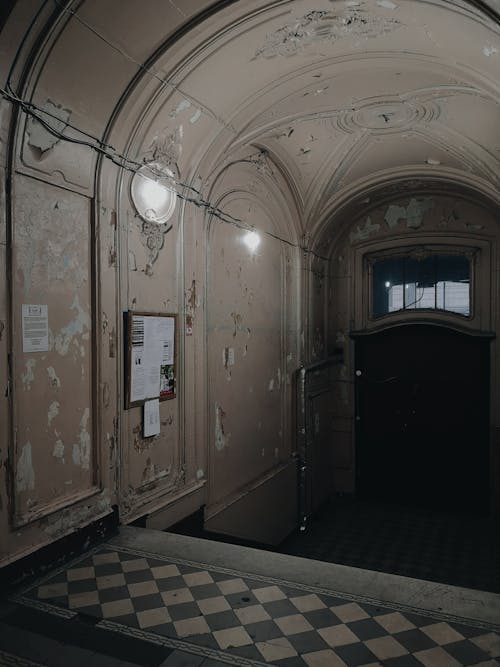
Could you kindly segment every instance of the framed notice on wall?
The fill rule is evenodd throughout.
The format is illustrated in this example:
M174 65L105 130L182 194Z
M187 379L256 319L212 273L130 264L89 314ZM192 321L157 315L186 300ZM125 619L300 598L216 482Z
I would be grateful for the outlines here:
M167 400L176 398L176 315L128 311L125 318L126 332L125 367L125 380L126 384L125 409L141 405L152 399Z

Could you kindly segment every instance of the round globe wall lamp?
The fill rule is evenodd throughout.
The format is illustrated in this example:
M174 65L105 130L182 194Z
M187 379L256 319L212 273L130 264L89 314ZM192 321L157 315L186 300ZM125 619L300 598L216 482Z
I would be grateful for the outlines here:
M173 172L164 165L158 162L151 162L145 164L136 171L131 181L131 197L135 208L140 217L146 222L164 225L170 220L175 210L176 200L175 180Z

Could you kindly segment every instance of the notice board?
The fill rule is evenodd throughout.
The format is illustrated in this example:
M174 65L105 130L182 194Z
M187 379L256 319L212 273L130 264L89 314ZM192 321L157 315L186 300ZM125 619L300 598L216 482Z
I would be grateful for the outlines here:
M175 398L177 389L176 366L176 329L177 319L175 314L168 314L128 311L125 318L126 328L125 373L126 390L125 397L125 409L142 405L147 401L152 399L167 400Z

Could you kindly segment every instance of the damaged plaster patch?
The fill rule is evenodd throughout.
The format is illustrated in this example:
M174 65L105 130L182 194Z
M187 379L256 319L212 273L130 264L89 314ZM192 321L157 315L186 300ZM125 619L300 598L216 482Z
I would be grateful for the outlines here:
M215 403L215 446L218 451L221 451L226 445L226 435L224 429L224 425L223 421L226 415L222 408L219 404Z
M32 447L30 442L27 442L23 447L17 463L16 474L16 486L18 491L34 490L35 486L35 476L32 459Z
M200 109L196 109L198 110L190 117L189 121L191 124L195 124L200 118L202 114L202 112Z
M31 389L31 385L34 381L35 377L34 374L34 370L36 363L36 359L28 359L26 363L26 371L21 378L25 389L29 390Z
M49 407L48 414L48 426L50 427L53 420L59 413L60 406L59 402L55 401L54 400Z
M80 424L79 442L73 444L72 455L73 463L78 466L81 466L84 470L88 470L90 465L90 435L87 430L88 423L90 416L89 408L85 408Z
M396 227L401 219L406 221L407 228L418 229L422 224L425 214L432 209L433 203L432 198L424 198L418 199L412 198L407 207L395 205L389 205L384 219L388 227L392 229Z
M347 37L372 38L395 30L400 24L396 19L369 13L360 3L349 3L347 7L337 10L312 10L292 22L281 27L266 36L266 42L255 52L255 57L269 58L279 56L289 56L294 55L315 44L322 45L329 42L333 43L340 39Z
M192 280L191 287L186 291L185 296L185 313L186 335L192 335L193 333L194 322L196 310L200 304L198 296L197 298L196 281Z
M52 388L58 389L61 387L61 383L59 378L56 373L54 368L51 366L47 368L47 372L50 384Z
M71 308L72 310L76 311L76 315L74 319L59 332L55 337L54 346L57 352L62 356L64 356L68 353L69 347L75 336L84 333L85 329L90 330L91 324L90 316L84 311L80 305L78 295L75 295Z
M40 158L47 151L54 147L60 140L56 135L49 131L36 119L30 118L27 125L28 141L28 145L40 152ZM41 116L43 119L48 121L57 134L62 134L66 128L72 112L55 103L48 99L41 107L42 111ZM43 111L47 112L45 115Z
M176 108L171 111L169 115L171 118L175 118L185 110L191 107L191 103L189 100L185 99L178 104Z
M233 338L236 338L238 331L242 331L243 327L243 319L241 315L237 313L233 312L232 311L230 315L233 321L233 327L234 325L233 334ZM247 328L247 332L249 331Z
M490 44L484 46L482 51L483 53L486 57L490 57L495 54L498 53L498 49Z
M57 440L54 446L52 456L59 459L64 463L64 453L65 449L64 444L60 439L58 440Z
M79 504L74 504L48 517L44 517L40 523L40 527L47 536L56 539L74 531L78 527L86 525L97 518L110 512L111 504L108 491L104 491L92 502L87 502ZM104 537L104 527L101 521L97 525L97 529Z
M165 167L177 169L177 163L182 153L183 128L181 124L177 129L173 130L169 127L163 128L158 134L154 136L144 156L145 162L159 162Z
M380 230L380 224L376 223L372 223L371 217L367 217L366 224L362 227L358 225L355 231L350 233L350 239L351 243L368 239L372 235L376 233Z
M134 255L133 251L129 250L128 257L128 267L129 271L137 271L137 266L135 254Z

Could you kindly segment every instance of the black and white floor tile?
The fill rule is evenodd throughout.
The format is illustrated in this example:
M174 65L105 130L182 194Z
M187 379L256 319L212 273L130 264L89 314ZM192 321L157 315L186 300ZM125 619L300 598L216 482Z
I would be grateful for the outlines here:
M456 617L426 615L422 611L314 588L212 566L174 559L109 545L96 550L39 582L16 599L21 604L59 614L92 619L98 628L188 653L196 660L209 659L220 663L250 666L271 664L286 667L373 667L380 664L389 667L457 667L461 665L488 667L500 664L500 635L498 627L484 624L469 624Z

